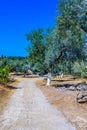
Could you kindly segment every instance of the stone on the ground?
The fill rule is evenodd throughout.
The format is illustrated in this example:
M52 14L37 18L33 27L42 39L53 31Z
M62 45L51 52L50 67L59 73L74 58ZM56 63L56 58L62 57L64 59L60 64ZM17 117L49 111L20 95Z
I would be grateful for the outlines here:
M70 85L69 90L75 91L76 90L75 86L71 86Z
M87 85L83 85L83 90L87 90Z
M81 84L77 86L77 90L82 91L83 90L87 90L87 85L86 85Z
M79 103L83 103L87 102L87 91L82 91L78 93L77 96L77 102Z
M83 88L83 86L81 84L77 86L77 90L81 91Z

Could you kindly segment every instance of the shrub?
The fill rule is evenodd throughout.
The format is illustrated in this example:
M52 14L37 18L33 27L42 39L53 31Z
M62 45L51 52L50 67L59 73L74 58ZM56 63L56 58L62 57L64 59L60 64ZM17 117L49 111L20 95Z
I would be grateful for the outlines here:
M75 62L72 69L73 70L73 74L80 77L87 78L87 62L82 62L84 61L80 62Z
M7 66L3 67L1 67L0 70L0 83L3 83L4 84L8 82L9 80L8 76L10 71L10 68Z

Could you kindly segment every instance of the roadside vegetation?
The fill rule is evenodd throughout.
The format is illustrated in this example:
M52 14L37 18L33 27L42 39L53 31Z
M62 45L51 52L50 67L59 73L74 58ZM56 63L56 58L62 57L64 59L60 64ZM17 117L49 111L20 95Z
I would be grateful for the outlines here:
M41 74L45 74L51 72L52 75L58 75L59 73L70 74L71 74L78 77L87 77L87 32L87 5L86 1L82 0L62 0L64 1L59 0L58 4L56 20L55 25L53 28L49 28L45 29L40 28L35 30L31 30L29 33L25 34L26 38L29 42L29 46L27 47L28 55L29 53L28 57L29 61L34 72Z
M0 83L4 85L5 85L9 82L13 80L12 79L10 75L10 73L14 73L14 75L24 74L22 75L26 76L26 74L27 74L30 67L29 61L28 61L26 57L6 57L2 56L1 58L0 56Z
M87 76L87 4L85 0L62 0L64 1L59 0L58 3L59 3L57 9L55 25L54 27L50 27L46 29L39 28L35 30L32 30L24 35L29 42L29 46L27 48L28 55L25 57L7 57L1 56L0 61L0 83L4 83L6 84L9 80L9 73L13 72L17 75L21 73L26 77L27 74L32 72L35 74L44 75L48 73L51 73L51 75L68 74L74 75L76 77L82 77L86 78Z
M50 102L58 107L64 114L67 118L69 120L77 126L78 130L82 127L81 130L87 128L87 119L86 112L87 108L85 105L81 104L78 105L77 101L76 103L76 96L78 91L81 93L78 95L79 103L83 103L86 102L87 104L87 4L86 0L58 0L58 6L56 11L55 26L44 29L42 28L38 28L34 30L28 31L25 35L26 40L29 42L29 46L27 48L28 55L25 57L15 57L9 56L11 57L1 56L0 59L0 112L4 105L5 105L7 100L14 90L12 89L15 87L11 86L9 88L9 84L14 81L13 75L19 76L20 75L25 78L29 75L34 74L40 76L44 76L45 80L37 81L37 83L38 87L42 90L47 97ZM51 87L46 86L46 81L47 79L47 85ZM82 92L84 88L85 93L82 93ZM82 119L86 119L85 122L85 126L84 124L84 120ZM67 92L66 89L70 89Z

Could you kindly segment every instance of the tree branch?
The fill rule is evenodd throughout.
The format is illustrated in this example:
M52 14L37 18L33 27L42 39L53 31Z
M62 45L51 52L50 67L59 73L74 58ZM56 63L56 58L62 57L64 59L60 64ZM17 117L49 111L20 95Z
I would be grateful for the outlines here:
M57 57L56 56L54 60L50 62L50 66L52 69L52 67L55 63L56 62L60 60L63 56L63 52L67 50L67 47L63 47L65 48L61 49L60 53Z

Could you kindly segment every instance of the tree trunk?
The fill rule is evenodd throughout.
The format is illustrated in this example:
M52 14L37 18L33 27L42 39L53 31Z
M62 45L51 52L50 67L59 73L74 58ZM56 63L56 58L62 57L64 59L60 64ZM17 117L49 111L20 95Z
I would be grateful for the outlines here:
M51 73L48 73L47 76L47 84L45 85L50 86L51 86Z

